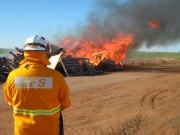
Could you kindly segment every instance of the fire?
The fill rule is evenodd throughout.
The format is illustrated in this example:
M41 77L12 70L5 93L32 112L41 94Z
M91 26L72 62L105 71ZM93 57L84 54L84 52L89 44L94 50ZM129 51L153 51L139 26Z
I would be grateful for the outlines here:
M95 64L96 65L101 61L106 58L107 59L113 60L117 63L115 64L120 64L123 59L125 58L128 47L132 44L134 39L133 34L123 35L124 34L119 34L116 38L109 40L102 37L104 36L98 36L102 38L97 38L100 40L90 40L84 37L81 37L77 39L72 39L74 38L70 37L65 38L62 44L62 47L66 50L66 54L70 55L73 57L80 57L89 58L90 62Z
M159 28L159 26L160 26L158 21L154 20L153 20L148 23L151 28Z

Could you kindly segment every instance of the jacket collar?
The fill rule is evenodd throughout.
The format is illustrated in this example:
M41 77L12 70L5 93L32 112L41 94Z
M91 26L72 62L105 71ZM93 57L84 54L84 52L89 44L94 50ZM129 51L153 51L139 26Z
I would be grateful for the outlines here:
M32 64L43 65L50 65L51 64L48 58L47 57L47 56L45 51L24 51L24 60L19 63L21 65L27 64L25 65L29 64L32 65L30 64L34 65Z

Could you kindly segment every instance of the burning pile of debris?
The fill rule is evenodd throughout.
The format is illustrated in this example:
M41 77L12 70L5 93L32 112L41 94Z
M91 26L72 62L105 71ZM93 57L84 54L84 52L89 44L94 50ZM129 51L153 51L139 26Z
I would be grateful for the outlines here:
M60 61L57 65L56 69L60 71L62 73L68 76L73 76L90 75L94 75L100 72L107 71L107 72L120 71L122 67L122 66L120 63L119 65L115 63L115 61L108 59L105 58L103 59L96 65L93 63L92 64L88 58L79 57L75 57L75 58L70 55L66 56L62 55Z
M105 58L97 65L92 64L88 58L79 57L75 57L75 58L69 55L65 55L66 53L64 49L57 46L52 45L50 46L50 50L47 54L48 57L51 62L51 65L48 67L52 68L51 66L54 64L55 65L54 69L58 70L60 72L65 76L84 76L95 75L100 72L109 71L107 72L120 71L122 67L122 65L120 64L115 64L115 61L108 59ZM18 67L20 62L24 59L23 54L23 50L16 47L16 53L10 52L12 58L2 57L0 57L0 83L2 83L6 80L9 73L14 69Z

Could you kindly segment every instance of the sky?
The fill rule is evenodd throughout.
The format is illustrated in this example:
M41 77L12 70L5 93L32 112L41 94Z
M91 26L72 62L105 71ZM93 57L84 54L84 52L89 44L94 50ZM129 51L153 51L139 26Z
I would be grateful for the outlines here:
M88 18L88 14L93 11L97 0L1 0L0 3L0 48L13 48L17 47L22 48L25 40L29 37L33 35L40 35L46 37L50 42L54 42L58 36L62 35L66 35L67 30L70 33L78 25L82 25L85 24ZM159 51L180 52L180 44L179 42L169 46L163 47L160 45L148 47L143 46L138 49L141 51ZM123 3L128 0L118 0Z
M70 29L74 25L83 19L91 8L92 2L94 1L90 0L83 0L76 2L76 0L20 0L1 0L0 3L0 39L1 43L0 44L0 48L12 48L15 46L19 47L23 46L25 39L26 39L31 36L36 34L52 39L54 38L52 38L56 33L65 31L66 29Z

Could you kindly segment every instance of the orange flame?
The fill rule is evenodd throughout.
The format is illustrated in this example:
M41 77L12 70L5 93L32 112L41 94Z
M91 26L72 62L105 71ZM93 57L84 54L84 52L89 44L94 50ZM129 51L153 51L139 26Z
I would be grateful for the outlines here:
M81 37L77 39L73 39L72 37L66 37L62 43L62 47L65 49L67 54L72 56L73 57L78 57L89 58L90 62L95 64L96 65L105 58L113 60L118 64L125 58L128 47L132 44L134 39L133 34L124 35L122 34L118 34L117 37L111 40L105 39L102 35L98 35L97 38L99 40L90 40L84 37Z
M159 28L160 26L158 21L154 20L153 20L148 23L151 28Z

